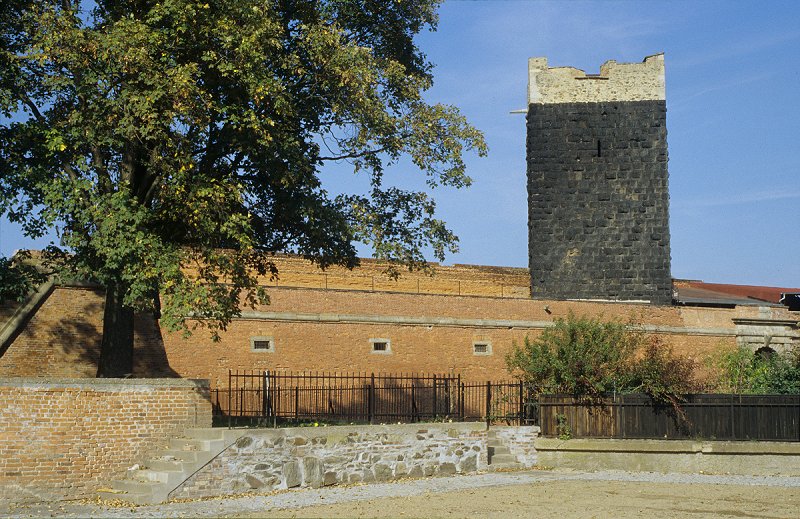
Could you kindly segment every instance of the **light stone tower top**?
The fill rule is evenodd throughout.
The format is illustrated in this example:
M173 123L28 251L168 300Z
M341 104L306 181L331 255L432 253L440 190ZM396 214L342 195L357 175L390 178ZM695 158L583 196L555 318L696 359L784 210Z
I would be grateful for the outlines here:
M528 104L547 104L581 102L665 100L665 74L663 53L645 57L642 63L618 63L614 60L607 61L601 66L599 75L587 74L582 70L572 67L548 67L547 57L529 58Z

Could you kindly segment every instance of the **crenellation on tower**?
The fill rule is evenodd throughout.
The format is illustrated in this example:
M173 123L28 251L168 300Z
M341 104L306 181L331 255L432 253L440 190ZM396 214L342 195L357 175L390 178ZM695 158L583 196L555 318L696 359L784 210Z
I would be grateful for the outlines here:
M663 55L658 54L632 64L607 61L595 77L570 67L548 68L546 58L532 58L529 62L530 77L527 128L529 215L529 245L531 280L531 293L534 298L645 301L655 304L670 304L672 299L669 237L666 120Z
M530 58L528 64L529 69L528 102L540 104L590 102L665 100L665 88L664 57L662 53L646 57L641 63L619 63L614 60L610 60L601 65L599 74L588 74L584 71L573 67L549 67L547 58L543 57Z

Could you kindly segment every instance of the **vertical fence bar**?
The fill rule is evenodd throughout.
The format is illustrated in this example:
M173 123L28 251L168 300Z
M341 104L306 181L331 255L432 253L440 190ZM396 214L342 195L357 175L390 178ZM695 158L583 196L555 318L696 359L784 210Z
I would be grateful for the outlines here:
M267 371L265 370L262 374L262 381L261 385L262 395L262 410L260 420L265 422L267 418L268 400L268 391L267 393L268 384Z
M370 379L370 383L368 387L368 422L373 425L374 411L374 407L375 403L374 400L375 382L375 378L374 373L371 373Z
M295 413L294 419L295 417L295 422L299 422L299 386L295 384L295 396Z
M487 380L486 387L486 397L485 416L487 428L491 427L490 426L491 418L490 413L491 415L491 382Z
M437 388L437 378L435 373L432 378L433 394L433 409L432 418L435 420L438 415Z
M231 385L232 379L231 374L231 370L229 369L228 398L228 404L227 408L228 418L228 428L231 429L232 409L232 397L231 399L232 389Z
M457 418L459 421L463 421L463 403L462 399L463 395L463 388L460 373L457 377L456 394L456 408ZM459 294L460 292L460 280L459 282Z

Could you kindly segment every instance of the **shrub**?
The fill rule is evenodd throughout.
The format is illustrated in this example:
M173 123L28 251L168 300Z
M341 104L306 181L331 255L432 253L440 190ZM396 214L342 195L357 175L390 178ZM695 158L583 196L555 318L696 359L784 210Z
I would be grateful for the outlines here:
M667 345L657 336L651 336L639 345L636 358L632 362L629 371L625 374L629 377L622 385L625 391L642 392L648 395L655 402L669 404L677 411L684 395L695 391L698 387L695 378L695 365L693 361L685 357L680 357L674 354L672 348Z
M715 371L714 389L720 392L742 394L800 394L800 351L796 350L782 354L774 353L770 355L763 355L759 353L753 353L749 348L740 346L732 349L725 349L711 356L709 360L710 367Z
M526 337L522 346L514 345L506 360L510 371L533 385L541 393L566 393L580 398L595 399L608 392L642 392L649 395L655 403L668 404L677 408L681 395L694 389L694 364L688 359L677 357L658 337L646 335L619 322L605 322L595 318L577 317L571 313L566 319L557 318L552 328L546 329L535 341Z

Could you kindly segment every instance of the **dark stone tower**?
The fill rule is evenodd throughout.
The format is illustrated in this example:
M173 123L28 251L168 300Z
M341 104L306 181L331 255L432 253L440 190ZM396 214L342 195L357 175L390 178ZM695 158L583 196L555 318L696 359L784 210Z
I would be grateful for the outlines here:
M570 67L548 68L546 58L530 58L529 63L527 138L529 212L529 258L532 297L539 299L582 299L647 302L666 306L672 299L669 236L665 84L663 55L658 54L634 64L605 63L597 76Z

